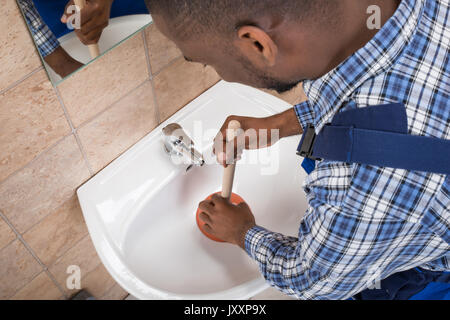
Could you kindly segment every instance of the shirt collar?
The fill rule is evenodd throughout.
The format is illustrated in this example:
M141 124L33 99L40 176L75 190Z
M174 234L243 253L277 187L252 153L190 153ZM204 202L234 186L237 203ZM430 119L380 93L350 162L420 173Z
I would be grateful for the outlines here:
M311 109L314 124L317 135L324 125L332 120L334 115L348 98L362 83L368 79L386 71L395 63L412 39L421 16L425 0L403 0L394 14L371 40L362 48L349 57L337 67L325 75L318 79L304 81L303 85L305 92L309 99L307 104Z

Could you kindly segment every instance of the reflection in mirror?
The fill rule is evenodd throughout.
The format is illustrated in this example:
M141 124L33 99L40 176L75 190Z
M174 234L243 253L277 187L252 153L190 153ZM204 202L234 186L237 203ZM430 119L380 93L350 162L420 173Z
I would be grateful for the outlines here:
M55 86L65 78L85 65L98 55L105 52L148 25L152 21L145 4L144 0L131 1L125 0L16 0L19 6L51 80Z

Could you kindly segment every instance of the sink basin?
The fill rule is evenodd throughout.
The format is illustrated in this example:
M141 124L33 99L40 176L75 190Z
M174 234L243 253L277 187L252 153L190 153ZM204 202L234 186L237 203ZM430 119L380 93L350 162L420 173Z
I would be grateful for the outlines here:
M259 293L268 287L258 270L257 264L241 249L236 246L212 241L203 235L196 225L195 215L198 203L213 192L220 191L223 169L212 161L202 167L196 167L186 172L186 165L173 165L163 148L161 129L169 123L175 122L180 124L196 143L196 148L211 160L212 140L226 117L232 114L261 117L284 111L291 106L276 98L259 90L221 81L157 128L89 181L79 188L78 195L83 212L92 240L102 261L114 279L131 294L140 299L247 299ZM307 206L301 186L305 176L300 166L301 159L295 154L300 135L282 140L270 148L245 152L242 159L237 165L233 191L245 199L254 213L257 224L270 230L293 236L297 235L298 227Z
M153 21L150 14L137 14L135 15L122 16L110 19L109 24L103 31L99 43L100 53L102 54L147 25ZM87 46L83 45L74 32L71 32L58 39L62 47L68 52L70 56L84 64L89 63L92 59ZM57 74L44 62L50 78L55 84L63 79Z

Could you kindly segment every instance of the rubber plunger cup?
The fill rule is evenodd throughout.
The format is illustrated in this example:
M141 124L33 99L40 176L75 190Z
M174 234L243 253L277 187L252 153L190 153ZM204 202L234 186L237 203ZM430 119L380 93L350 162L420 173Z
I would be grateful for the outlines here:
M223 180L222 187L222 192L218 192L217 194L221 194L222 197L228 199L231 203L236 205L245 201L238 195L232 192L233 183L234 179L235 169L236 164L234 163L228 165L224 170ZM229 122L227 132L227 141L230 141L234 139L236 135L236 131L241 128L240 122L233 120ZM199 219L200 209L197 209L196 218L197 224L201 232L206 236L212 240L220 242L224 242L224 241L213 236L204 231L203 226L206 224ZM213 197L211 195L205 200L209 200Z

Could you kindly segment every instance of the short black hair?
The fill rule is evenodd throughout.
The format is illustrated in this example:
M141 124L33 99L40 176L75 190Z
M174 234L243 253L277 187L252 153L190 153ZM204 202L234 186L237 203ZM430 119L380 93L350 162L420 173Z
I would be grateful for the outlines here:
M210 31L221 33L227 33L232 32L242 25L249 24L251 25L253 20L260 16L268 13L275 14L294 19L303 19L306 17L313 17L316 19L319 15L323 16L330 4L337 0L145 0L147 6L151 14L160 14L171 21L173 25L183 26L187 21L195 23L189 27L189 32L191 33Z

